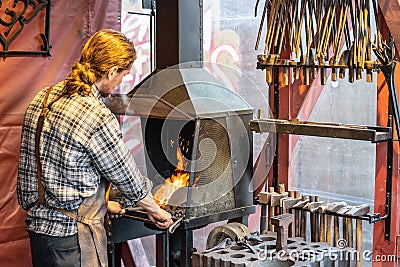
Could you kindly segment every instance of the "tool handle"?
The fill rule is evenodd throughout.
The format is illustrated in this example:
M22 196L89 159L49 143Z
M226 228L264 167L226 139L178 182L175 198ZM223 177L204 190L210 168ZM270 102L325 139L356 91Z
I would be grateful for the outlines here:
M174 232L180 225L183 219L183 217L182 217L178 219L168 228L169 235L170 234L174 233Z

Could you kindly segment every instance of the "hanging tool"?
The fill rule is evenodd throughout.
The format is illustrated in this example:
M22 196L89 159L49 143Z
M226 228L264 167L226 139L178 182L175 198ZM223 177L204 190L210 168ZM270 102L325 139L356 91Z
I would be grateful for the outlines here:
M342 239L346 240L348 242L346 243L348 247L353 247L353 225L352 218L344 217L342 217L342 222L343 228ZM344 207L339 210L335 212L338 214L343 215L347 213L350 209L349 205Z
M274 191L274 187L269 187L269 192L261 192L259 195L259 203L266 205L268 210L269 216L267 227L269 231L274 231L274 227L271 223L271 217L275 216L275 208L280 205L280 199L284 197L280 195L280 194ZM260 229L261 231L265 231L265 229Z
M340 238L339 225L339 217L336 215L332 215L333 217L334 223L333 228L334 226L334 233L333 237L334 241L332 245L337 246L337 242L338 242ZM346 202L335 202L333 203L329 203L328 202L326 211L330 213L335 213L342 208L348 205L347 204ZM328 242L330 241L327 238Z
M278 186L278 190L277 194L272 194L271 197L271 208L272 206L275 212L274 214L277 215L282 214L281 208L280 207L280 203L281 199L285 198L288 196L288 192L285 192L284 184L279 184Z
M305 10L305 14L306 18L305 18L306 40L306 53L301 55L300 58L300 65L305 67L302 68L303 72L302 79L303 84L308 85L310 84L310 65L314 63L315 62L310 62L311 45L312 35L314 31L313 28L312 6L312 1L308 0L307 3L307 9Z
M350 1L349 3L351 22L352 26L353 36L352 44L350 49L348 65L348 69L349 77L348 79L350 83L353 83L355 79L355 73L354 73L356 65L357 59L357 53L358 49L357 45L358 41L358 30L356 19L354 15L353 2L354 1Z
M307 220L307 214L304 210L304 208L306 205L306 204L310 202L309 196L303 195L302 194L302 198L301 201L300 201L293 206L294 207L292 208L299 209L300 216L301 220L300 225L300 229L298 230L296 230L296 232L299 231L300 233L300 235L296 235L296 236L300 236L306 239Z
M349 215L354 217L356 222L356 231L355 229L356 235L355 241L356 243L356 250L360 253L362 253L362 219L356 217L359 217L364 216L370 212L370 205L366 204L359 204L361 205L353 206L349 207L349 210L344 214ZM357 267L362 265L362 261L358 261L357 263ZM353 245L352 243L348 246Z
M319 57L318 57L320 65L324 65L321 68L321 85L325 85L326 83L326 75L325 60L329 53L328 48L329 42L331 39L331 33L334 22L334 20L336 16L336 2L335 0L328 4L328 6L329 6L326 18L325 17L325 22L324 31L321 39L319 51Z
M295 198L295 192L297 191L289 191L288 194L288 196L281 199L280 202L281 210L282 208L282 213L286 213L289 212L289 213L294 215L295 221L295 223L291 225L291 226L289 229L289 236L291 237L293 236L295 232L295 230L294 230L296 222L298 225L298 215L296 219L296 216L292 209L294 205L300 201L301 201L301 198L299 196L299 190L297 196L297 198ZM297 222L296 220L297 218Z
M292 51L295 51L295 41L294 43L296 32L296 28L298 24L298 0L293 0L291 7L291 17L290 15L291 20L289 34L289 38L288 36L290 49Z
M315 196L310 196L310 202L303 208L308 209L308 210L310 214L310 218L311 238L311 242L318 242L319 238L320 228L320 220L319 215L317 212L319 207L325 204L321 200L320 202L320 198L321 197L313 195Z
M319 242L326 242L327 238L327 230L326 217L325 215L327 207L326 205L322 205L317 208L317 211L320 217L319 232Z
M265 17L268 5L269 0L265 0L264 4L263 13L262 13L260 25L257 37L255 48L255 50L258 50L258 48L262 32L262 31L264 24ZM259 1L260 0L257 0L255 11L255 16L257 16L257 8Z
M374 67L374 62L372 59L372 53L371 32L371 28L370 7L370 2L367 0L366 3L365 11L364 12L364 16L366 21L367 33L367 39L366 37L367 42L366 46L367 48L366 55L366 59L364 67L366 68L366 81L368 82L372 82L373 78L372 71Z
M301 0L300 18L297 30L295 41L295 51L296 57L299 57L299 51L301 43L300 41L301 37L302 28L304 17L306 5L306 0Z
M262 234L268 231L266 230L271 230L270 216L267 215L270 214L271 210L270 203L271 205L271 194L276 194L273 189L273 187L269 187L269 192L260 192L258 201L261 205L261 208L265 211L263 212L264 216L264 217L261 218L262 222L260 222L260 230L261 234Z
M340 13L339 23L338 27L338 31L333 44L333 50L334 54L330 61L330 65L333 66L337 65L339 62L340 46L341 48L342 39L344 30L347 23L348 3L348 1L352 1L350 0L343 0L345 1L340 1L341 6ZM337 68L333 68L331 76L331 80L333 81L337 81Z
M281 5L279 0L272 0L271 9L268 25L268 29L266 37L265 42L264 54L270 54L272 50L271 49L273 42L276 38L276 28L278 27L280 19L276 19L279 18L279 14Z
M265 40L264 56L271 64L262 66L266 70L266 80L268 84L272 83L271 71L274 66L280 66L282 71L282 83L286 86L289 82L289 69L293 69L293 77L296 79L300 78L299 74L302 73L302 84L310 84L310 79L315 79L317 70L320 70L321 85L326 84L326 72L327 68L332 68L332 80L337 81L339 71L339 78L344 78L347 68L349 75L348 79L350 83L362 78L362 72L366 69L366 82L372 81L372 72L377 70L375 62L372 58L372 44L376 47L376 53L379 60L384 64L387 57L383 44L379 30L373 44L371 40L371 8L377 17L376 1L371 5L369 0L271 0L267 0L264 4L264 8L256 43L258 49L261 33L266 21L267 30ZM288 48L292 59L278 58L283 48ZM347 49L341 52L343 38ZM274 51L277 55L273 58L267 59ZM255 14L261 1L257 0Z
M294 234L296 237L300 236L300 210L298 209L294 209L295 220L295 224L294 226L295 230L295 234ZM296 204L300 202L302 199L300 195L300 191L296 190L294 192L294 198L299 200L291 207L294 208Z

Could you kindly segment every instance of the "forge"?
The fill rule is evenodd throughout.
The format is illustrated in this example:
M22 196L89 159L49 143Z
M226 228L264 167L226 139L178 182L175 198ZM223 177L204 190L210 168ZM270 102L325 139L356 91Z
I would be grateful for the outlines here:
M253 116L253 111L246 101L226 87L204 68L183 66L157 71L141 83L127 96L115 96L107 101L107 106L122 108L123 115L131 115L140 116L147 175L153 182L153 194L161 206L178 218L184 216L186 228L191 228L208 224L212 222L248 215L253 210L252 203L252 136L248 125Z
M185 257L181 265L190 260L193 247L192 230L203 227L211 223L232 219L247 223L247 215L254 213L252 180L253 170L253 138L250 129L250 121L253 117L253 110L244 99L225 86L204 67L195 67L184 64L173 68L156 71L141 83L128 95L116 95L106 100L106 104L114 113L129 116L139 116L147 175L153 182L152 192L160 205L172 214L175 220L183 218L177 234L182 244ZM123 228L131 226L127 223L118 225L118 231L126 232ZM137 219L144 216L132 213Z

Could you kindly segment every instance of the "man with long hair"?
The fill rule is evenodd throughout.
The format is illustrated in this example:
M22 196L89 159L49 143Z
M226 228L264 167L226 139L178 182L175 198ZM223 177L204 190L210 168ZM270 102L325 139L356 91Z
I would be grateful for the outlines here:
M26 111L23 124L17 186L18 202L27 212L26 226L30 237L33 266L107 266L106 235L103 224L107 206L105 195L106 189L110 183L119 189L127 206L137 205L144 208L153 222L160 228L168 228L172 222L171 215L156 204L150 192L152 185L151 181L140 173L131 154L123 142L118 121L113 113L105 106L100 97L109 95L122 80L123 76L129 73L136 58L136 53L132 42L121 33L113 30L101 30L93 35L84 46L80 60L72 66L72 70L66 79L52 86L43 89L33 99ZM119 204L109 202L109 212L120 214L124 211Z

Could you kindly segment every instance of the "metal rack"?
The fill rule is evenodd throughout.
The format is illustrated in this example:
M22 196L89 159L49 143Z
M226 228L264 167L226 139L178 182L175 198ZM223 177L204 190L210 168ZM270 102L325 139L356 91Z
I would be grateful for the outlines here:
M400 130L400 111L397 93L394 80L394 72L397 62L395 58L396 52L393 38L389 36L388 45L383 39L380 28L378 16L378 3L374 0L371 6L370 1L361 0L353 1L306 1L296 2L272 0L265 2L255 49L258 49L265 18L266 24L266 35L264 52L257 56L257 69L265 71L267 84L273 84L274 119L264 120L254 120L250 122L251 130L257 132L270 132L278 134L290 134L369 141L373 143L387 141L388 148L387 155L386 194L385 215L369 219L371 224L385 219L385 239L390 241L393 151L393 144L392 129L394 125L399 136ZM281 69L281 85L289 85L289 69L292 69L295 79L301 79L304 84L309 85L311 80L316 78L317 71L320 71L321 85L326 84L326 69L332 69L332 80L337 80L338 69L340 78L344 78L347 70L350 83L360 79L364 70L366 74L366 82L372 82L372 72L383 72L389 90L388 127L349 125L334 123L325 123L294 120L279 120L279 90L280 84L279 73ZM376 35L373 41L371 31L371 15L376 17ZM274 161L272 186L277 186L277 160ZM290 55L296 54L296 57L281 58L283 49ZM342 41L344 40L346 48L342 53ZM377 60L372 60L372 52L376 55ZM256 15L259 1L256 2ZM336 16L335 10L339 12L340 16ZM277 159L278 152L273 156ZM284 47L283 40L287 42Z
M353 125L349 125L337 123L329 123L305 121L300 121L296 119L292 120L264 119L260 120L252 120L250 123L250 130L257 132L271 132L285 134L305 135L312 136L336 138L358 140L370 141L374 143L386 141L392 138L391 127L365 126Z
M388 142L388 150L387 177L385 214L382 217L379 213L373 214L369 214L360 219L374 223L385 220L385 239L390 241L391 211L392 180L393 146L392 127L367 126L359 125L349 125L337 123L329 123L306 121L301 121L297 119L288 120L272 119L258 119L250 121L250 130L260 133L265 132L270 132L278 134L289 134L313 136L368 141L373 143L384 142ZM390 94L390 109L389 113L394 115L397 127L400 121L397 111L399 110L397 99L397 94L393 82L388 82ZM384 74L386 79L392 79L393 72ZM383 70L392 70L395 68L388 68Z

